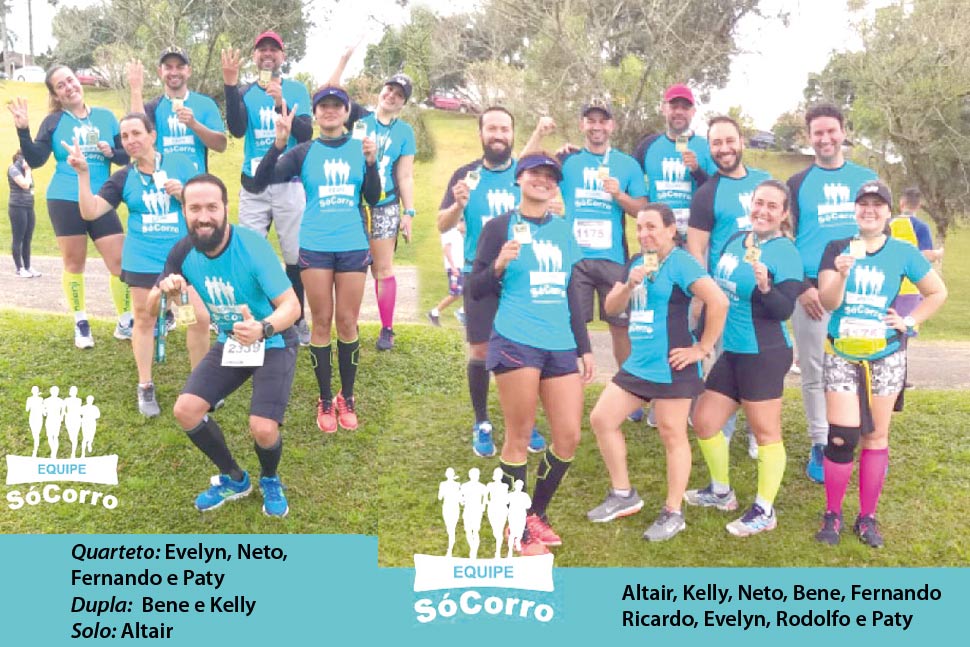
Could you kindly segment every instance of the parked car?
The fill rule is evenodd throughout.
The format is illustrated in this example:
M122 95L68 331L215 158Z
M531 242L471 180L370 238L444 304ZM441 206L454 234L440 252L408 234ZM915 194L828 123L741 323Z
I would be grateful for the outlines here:
M108 81L101 73L93 69L83 68L76 71L76 76L82 85L98 87L108 87Z
M13 74L13 78L17 81L37 83L43 83L45 80L46 74L44 69L38 66L30 65L32 66L26 66L16 69Z
M434 93L429 102L431 107L442 110L453 111L457 111L463 113L475 113L479 112L478 108L472 102L465 98L460 97L450 92L439 92Z

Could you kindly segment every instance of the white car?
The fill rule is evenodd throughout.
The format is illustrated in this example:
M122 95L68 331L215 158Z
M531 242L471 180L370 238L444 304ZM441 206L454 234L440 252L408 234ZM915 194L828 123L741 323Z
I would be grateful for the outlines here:
M13 71L13 79L17 81L37 83L42 83L45 81L46 73L44 69L38 66L24 66Z

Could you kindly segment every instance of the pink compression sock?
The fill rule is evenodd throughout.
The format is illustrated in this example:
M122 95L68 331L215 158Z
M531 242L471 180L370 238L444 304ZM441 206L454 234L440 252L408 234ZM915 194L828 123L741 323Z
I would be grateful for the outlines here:
M392 276L384 279L375 279L375 294L382 326L385 328L392 328L394 311L396 299L396 278Z
M888 448L882 449L862 449L860 456L859 496L860 502L860 515L865 516L874 515L884 483L886 471L889 460Z
M826 494L826 511L841 513L843 500L853 469L853 463L836 463L825 457L823 461L824 475L824 486Z

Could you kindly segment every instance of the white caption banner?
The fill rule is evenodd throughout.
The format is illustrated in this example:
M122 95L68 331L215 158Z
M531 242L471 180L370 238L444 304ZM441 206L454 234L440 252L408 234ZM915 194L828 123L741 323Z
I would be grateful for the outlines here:
M75 459L48 459L33 457L7 455L7 470L6 485L30 483L62 481L118 485L117 469L118 455L112 455Z
M554 558L552 554L506 559L467 559L414 554L415 570L414 592L447 589L482 588L503 588L542 591L554 591L552 571Z

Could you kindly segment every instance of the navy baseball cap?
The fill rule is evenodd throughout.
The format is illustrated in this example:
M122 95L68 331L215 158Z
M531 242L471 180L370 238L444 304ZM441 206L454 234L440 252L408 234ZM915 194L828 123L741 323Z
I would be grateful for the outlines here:
M553 158L543 153L536 153L523 156L518 160L515 175L517 181L519 177L524 171L542 167L550 168L553 170L558 182L562 181L563 177L560 163Z
M886 204L891 206L893 204L890 190L887 185L880 181L876 180L863 184L858 191L855 197L856 204L864 197L870 195L875 195L882 199Z
M388 85L392 84L400 86L404 95L405 101L408 101L412 95L413 85L410 77L403 73L397 73L385 81L384 85Z
M328 97L335 97L339 99L346 109L350 110L351 101L346 91L339 87L333 86L326 86L317 91L313 96L312 105L313 110L322 100Z

